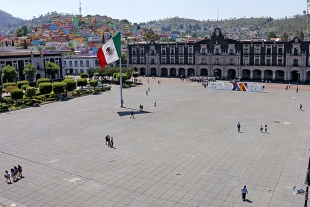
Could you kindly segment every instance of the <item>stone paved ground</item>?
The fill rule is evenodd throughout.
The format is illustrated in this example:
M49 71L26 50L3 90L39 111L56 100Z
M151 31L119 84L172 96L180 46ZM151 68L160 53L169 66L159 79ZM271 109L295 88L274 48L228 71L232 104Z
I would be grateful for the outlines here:
M265 93L251 93L231 91L213 91L203 88L200 83L182 82L178 80L161 79L162 84L157 84L158 78L147 83L147 78L141 78L145 85L130 89L124 89L125 108L119 108L119 90L114 85L112 91L98 95L83 97L64 102L59 102L0 115L1 125L0 165L3 172L18 164L22 165L25 178L13 184L6 184L4 178L0 184L0 205L11 206L66 206L116 206L155 206L262 206L302 206L305 199L301 195L293 196L292 189L295 185L302 187L308 162L310 122L309 86L301 86L298 95L293 87L287 91L283 90L284 86L268 85ZM107 148L104 137L108 134L113 135L116 149ZM243 185L248 185L248 202L242 202L240 192ZM268 124L268 133L262 133L258 130L261 124ZM138 113L139 103L144 105L145 113ZM237 133L236 123L240 120L242 133ZM129 119L131 109L136 110L135 119ZM144 93L148 86L152 89L148 96ZM299 111L299 103L303 103L304 111ZM153 100L157 100L158 107L153 106Z

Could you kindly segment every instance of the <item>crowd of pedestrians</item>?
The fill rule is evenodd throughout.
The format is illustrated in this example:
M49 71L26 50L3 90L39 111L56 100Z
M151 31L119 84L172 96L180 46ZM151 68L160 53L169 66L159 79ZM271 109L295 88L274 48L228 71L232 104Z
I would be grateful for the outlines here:
M22 172L22 168L19 164L17 167L15 165L12 169L11 167L11 173L9 173L6 169L4 176L6 178L6 182L9 184L13 183L12 182L11 179L12 177L13 182L17 182L19 179L23 178Z

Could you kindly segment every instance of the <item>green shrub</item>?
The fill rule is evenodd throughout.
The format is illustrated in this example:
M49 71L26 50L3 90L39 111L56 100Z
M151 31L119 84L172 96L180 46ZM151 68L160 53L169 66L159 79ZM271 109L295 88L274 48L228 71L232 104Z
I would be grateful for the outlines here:
M31 100L33 96L37 95L36 94L36 89L33 87L27 87L26 89L26 93L27 95L30 99Z
M8 109L10 106L8 104L4 103L3 102L1 106L0 104L0 108L4 109Z
M46 98L46 101L51 101L49 102L54 101L58 101L58 98Z
M40 94L48 94L52 92L52 83L43 82L42 84L41 82L39 86Z
M50 82L50 79L48 78L42 78L38 79L36 83L38 87L40 84L41 83Z
M77 80L77 86L80 86L82 89L83 91L83 86L86 86L87 84L87 79L83 78L81 78Z
M29 82L25 80L21 81L18 81L17 84L18 88L22 89L20 88L24 85L29 85Z
M81 73L80 76L82 78L88 78L88 74L86 73Z
M65 80L74 80L74 78L72 77L66 77Z
M18 102L17 102L19 99L23 99L23 94L24 96L23 90L19 89L13 89L9 92L11 93L11 98L15 100L16 101L16 106Z
M93 80L89 81L90 86L94 87L94 89L95 91L95 87L98 86L98 81L96 80Z
M77 83L72 79L66 79L62 81L62 82L66 84L66 90L68 91L72 91L76 89L77 85Z
M22 85L21 88L22 90L26 90L26 88L30 87L30 85Z
M57 94L64 93L65 93L65 89L66 83L60 82L55 82L51 85L53 85L53 92Z
M5 89L9 86L16 86L17 88L17 84L14 82L7 82L9 83L4 83L3 86L4 90Z
M9 93L12 91L10 90L17 89L18 89L17 86L7 86L6 88L6 92Z

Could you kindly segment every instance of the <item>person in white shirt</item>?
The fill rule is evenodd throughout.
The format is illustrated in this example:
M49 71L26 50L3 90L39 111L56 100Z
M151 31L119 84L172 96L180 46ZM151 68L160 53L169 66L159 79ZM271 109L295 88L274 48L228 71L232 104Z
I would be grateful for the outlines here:
M6 178L6 182L9 183L11 183L10 177L10 173L9 175L8 171L5 171L4 177ZM10 182L8 182L9 179Z

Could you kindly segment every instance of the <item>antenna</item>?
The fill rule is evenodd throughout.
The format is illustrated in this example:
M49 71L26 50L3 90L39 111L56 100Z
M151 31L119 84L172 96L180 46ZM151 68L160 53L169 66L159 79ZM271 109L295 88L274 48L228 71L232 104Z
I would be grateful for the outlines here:
M81 2L79 2L79 12L81 16L82 7L81 9Z

